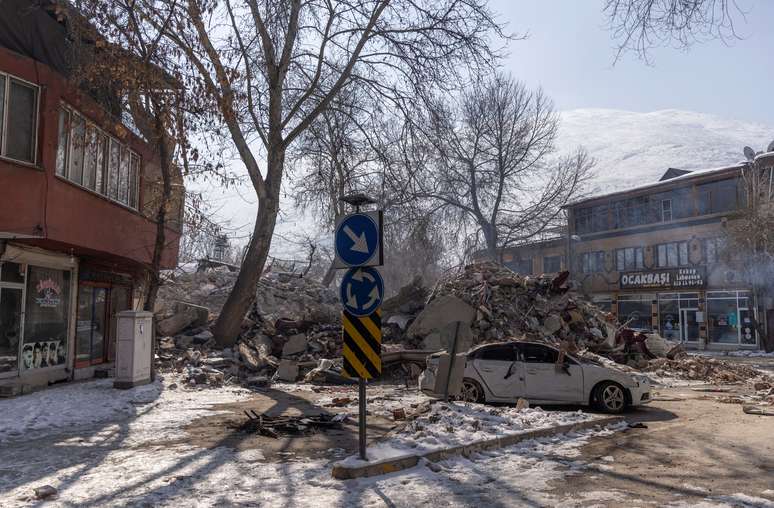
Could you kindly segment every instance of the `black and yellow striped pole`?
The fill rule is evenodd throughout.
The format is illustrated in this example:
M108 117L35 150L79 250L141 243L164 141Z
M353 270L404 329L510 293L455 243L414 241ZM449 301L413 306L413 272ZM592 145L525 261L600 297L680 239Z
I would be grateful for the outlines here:
M383 265L383 218L381 210L360 212L361 206L377 202L362 194L343 196L341 200L355 207L355 213L338 218L334 235L335 256L334 265L338 268L349 268L343 277L340 288L340 298L344 309L342 313L343 373L348 377L358 379L359 393L359 453L361 461L366 459L366 381L379 377L381 372L381 303L384 296L384 282L376 267Z

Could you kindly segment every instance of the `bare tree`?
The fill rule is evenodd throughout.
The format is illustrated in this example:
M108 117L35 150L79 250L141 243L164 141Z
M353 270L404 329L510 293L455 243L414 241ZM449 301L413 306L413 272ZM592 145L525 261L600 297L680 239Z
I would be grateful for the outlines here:
M606 0L604 10L609 18L609 27L614 38L618 40L617 61L625 51L633 51L647 62L650 49L658 46L671 45L681 49L685 49L698 42L715 39L726 41L737 37L735 29L736 18L745 15L734 0Z
M165 40L176 47L190 78L186 83L196 92L211 98L217 108L217 118L224 125L249 176L259 201L255 225L240 275L213 329L219 344L232 345L239 333L242 319L255 297L255 288L266 261L279 208L279 198L288 149L345 88L358 86L385 100L406 101L416 88L442 84L469 63L482 67L491 65L498 55L491 49L490 36L501 33L484 0L225 0L135 0L132 7L141 18L163 32Z
M93 0L84 0L81 4L84 13L90 14L88 21L78 12L68 8L69 28L77 49L74 53L72 79L82 88L104 96L106 91L117 99L111 102L113 113L131 124L155 151L159 158L158 172L145 171L143 178L145 186L143 211L156 221L156 233L151 260L146 267L147 281L144 306L146 310L153 310L161 280L160 273L163 253L174 239L168 238L167 228L180 229L184 194L181 166L189 145L186 112L182 106L186 100L185 91L174 76L166 71L170 56L164 46L159 44L161 33L138 19L128 3L119 0L106 9Z
M760 302L770 302L774 299L774 141L769 146L769 152L755 154L748 148L744 148L749 161L743 167L741 173L741 181L744 191L746 205L727 224L726 257L733 260L734 264L741 269L745 280L750 283ZM767 353L774 350L774 344L768 338L761 320L756 320L755 327ZM770 303L765 307L772 307Z
M332 230L336 221L347 213L346 204L339 199L346 194L357 192L372 192L375 185L378 192L379 152L379 127L374 113L379 109L378 105L368 103L356 89L344 91L332 101L331 107L320 115L302 135L294 152L293 188L296 206L301 210L312 213L319 227L324 230ZM332 260L322 280L322 285L329 286L336 275Z
M479 82L455 99L430 99L413 152L420 160L406 166L412 171L410 192L415 198L433 203L437 213L443 214L448 223L469 225L482 234L488 254L492 259L499 259L499 253L504 247L536 238L561 222L561 207L581 192L584 184L590 177L593 163L584 150L579 149L573 154L556 160L552 156L559 121L551 102L539 91L528 91L523 84L502 74Z

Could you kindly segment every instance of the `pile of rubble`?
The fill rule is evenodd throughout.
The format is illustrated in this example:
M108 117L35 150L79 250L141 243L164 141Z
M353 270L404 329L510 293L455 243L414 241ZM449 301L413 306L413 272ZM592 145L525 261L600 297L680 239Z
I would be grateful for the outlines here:
M160 292L159 305L156 314L159 339L158 355L162 368L170 368L182 373L190 385L218 385L225 382L234 382L254 386L267 385L272 378L285 381L295 381L303 371L319 367L318 360L340 356L340 343L339 306L336 294L313 280L283 273L269 273L260 280L256 292L256 302L243 321L240 339L233 348L219 349L206 325L221 309L237 275L225 269L218 269L183 275L169 281ZM331 370L334 365L325 365Z
M439 332L448 322L461 321L470 327L473 344L501 341L511 337L532 340L545 340L566 345L571 350L583 347L595 349L614 348L615 330L610 316L571 291L567 273L554 277L539 277L523 276L495 263L485 262L466 266L463 270L439 281L420 312L413 316L399 314L407 325L401 339L407 346L431 350L443 347Z
M702 356L686 356L676 360L671 360L667 358L658 358L650 361L644 370L660 376L688 380L697 380L713 384L759 383L763 387L770 387L774 382L774 378L763 374L758 370L748 365L740 364Z

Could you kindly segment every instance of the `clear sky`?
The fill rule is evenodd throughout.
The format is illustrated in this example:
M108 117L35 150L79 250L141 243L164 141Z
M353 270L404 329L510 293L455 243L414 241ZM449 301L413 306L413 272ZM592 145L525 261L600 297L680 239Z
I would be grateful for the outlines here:
M554 100L558 110L581 108L610 108L644 112L666 109L677 109L716 114L731 119L761 122L771 125L774 121L774 0L736 0L746 15L735 26L742 38L727 45L720 41L711 41L695 45L687 52L671 48L655 49L652 54L650 66L631 54L626 55L614 65L615 43L607 29L602 0L492 0L491 5L507 23L509 32L530 34L528 40L514 41L509 44L510 55L504 64L505 68L530 86L541 86Z

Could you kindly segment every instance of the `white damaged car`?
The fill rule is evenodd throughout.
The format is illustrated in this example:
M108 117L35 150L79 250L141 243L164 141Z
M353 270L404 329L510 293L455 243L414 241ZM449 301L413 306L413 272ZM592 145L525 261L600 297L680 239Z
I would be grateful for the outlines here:
M526 399L532 404L550 405L555 404L590 405L608 413L621 413L628 407L649 403L651 388L649 378L607 367L593 360L566 354L563 363L558 363L560 352L547 344L522 341L509 342L483 345L468 351L461 398L468 401L481 402L515 403L520 397ZM433 392L439 361L439 353L427 357L427 368L420 377L420 389L428 395L436 397L443 395Z

